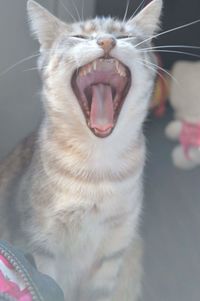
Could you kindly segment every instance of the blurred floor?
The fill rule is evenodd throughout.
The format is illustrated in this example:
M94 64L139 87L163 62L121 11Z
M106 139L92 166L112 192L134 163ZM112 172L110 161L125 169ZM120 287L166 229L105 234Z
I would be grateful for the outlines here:
M175 144L167 140L164 134L164 129L168 122L173 117L170 111L167 116L161 120L152 118L146 125L146 132L148 143L148 161L145 176L145 196L142 231L145 243L144 274L144 293L142 301L200 301L200 167L195 170L189 172L179 170L173 167L170 156L172 149Z

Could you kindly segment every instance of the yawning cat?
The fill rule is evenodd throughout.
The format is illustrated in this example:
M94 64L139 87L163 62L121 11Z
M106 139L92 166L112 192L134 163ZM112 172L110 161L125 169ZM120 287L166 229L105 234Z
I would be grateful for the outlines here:
M41 54L38 64L43 83L44 118L38 130L19 145L14 151L0 166L0 237L18 245L34 255L39 269L54 278L62 288L68 301L136 301L140 295L141 257L141 246L138 231L138 226L142 203L142 178L145 159L145 145L142 128L152 93L156 69L148 67L148 63L155 63L155 57L139 49L151 44L151 39L158 27L162 4L162 0L154 0L136 16L126 21L121 21L110 18L97 18L83 22L67 24L59 20L34 1L28 0L28 12L33 32L39 41Z

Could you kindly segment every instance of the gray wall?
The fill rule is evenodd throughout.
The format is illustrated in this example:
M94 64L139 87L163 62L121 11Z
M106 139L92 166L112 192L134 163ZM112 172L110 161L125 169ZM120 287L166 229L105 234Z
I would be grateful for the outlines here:
M21 60L34 54L38 51L38 43L31 38L29 31L26 13L26 0L8 0L4 1L0 1L0 159L11 150L17 142L29 133L35 128L41 117L42 111L39 94L41 87L39 76L35 70L25 70L36 67L36 59L29 60L12 68L11 70L5 73L4 71ZM84 13L85 17L93 15L94 0L77 0L73 2L73 0L58 0L37 0L51 11L57 11L58 14L67 21L71 20L64 12L61 2L75 15L73 4L74 2L82 16L82 3L84 3Z
M74 21L73 20L73 16L77 21L80 19L82 19L82 17L87 18L93 16L94 12L95 0L57 0L58 6L58 13L60 17L64 20ZM78 9L78 13L77 11Z

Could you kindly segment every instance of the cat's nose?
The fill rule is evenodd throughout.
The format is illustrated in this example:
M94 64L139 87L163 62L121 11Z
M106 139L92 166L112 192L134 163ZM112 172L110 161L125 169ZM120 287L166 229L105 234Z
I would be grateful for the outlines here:
M97 44L104 50L105 54L109 54L109 53L116 45L116 39L114 37L108 36L110 37L106 36L104 37L99 37L97 40Z

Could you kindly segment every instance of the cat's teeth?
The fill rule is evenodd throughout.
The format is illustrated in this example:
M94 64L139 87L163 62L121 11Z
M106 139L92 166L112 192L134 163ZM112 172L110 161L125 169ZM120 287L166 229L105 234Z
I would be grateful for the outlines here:
M120 75L120 76L125 77L126 75L124 67L120 64L119 63L118 72Z
M124 67L118 62L120 61L115 60L115 67L117 71L117 72L121 77L125 77L126 75L126 73Z
M81 77L85 76L92 71L92 65L91 64L85 67L82 67L79 72L79 74Z
M87 74L87 69L85 67L83 70L83 75L86 76Z
M93 63L93 70L96 70L97 68L97 64L96 59Z
M118 73L119 73L119 63L116 59L115 64L115 66Z
M89 64L87 69L87 73L90 73L92 70L92 66L93 65Z
M84 75L82 67L79 72L80 77L83 77Z
M127 76L126 75L122 69L120 72L120 76L123 77Z
M87 103L83 102L83 106L87 115L89 116L90 114Z
M88 64L80 69L79 73L80 77L83 77L94 71L99 70L97 69L104 71L114 71L114 68L118 74L122 77L126 77L126 71L122 64L117 60L113 59L106 61L103 59L98 59L89 64ZM111 66L108 66L108 62L109 64Z

